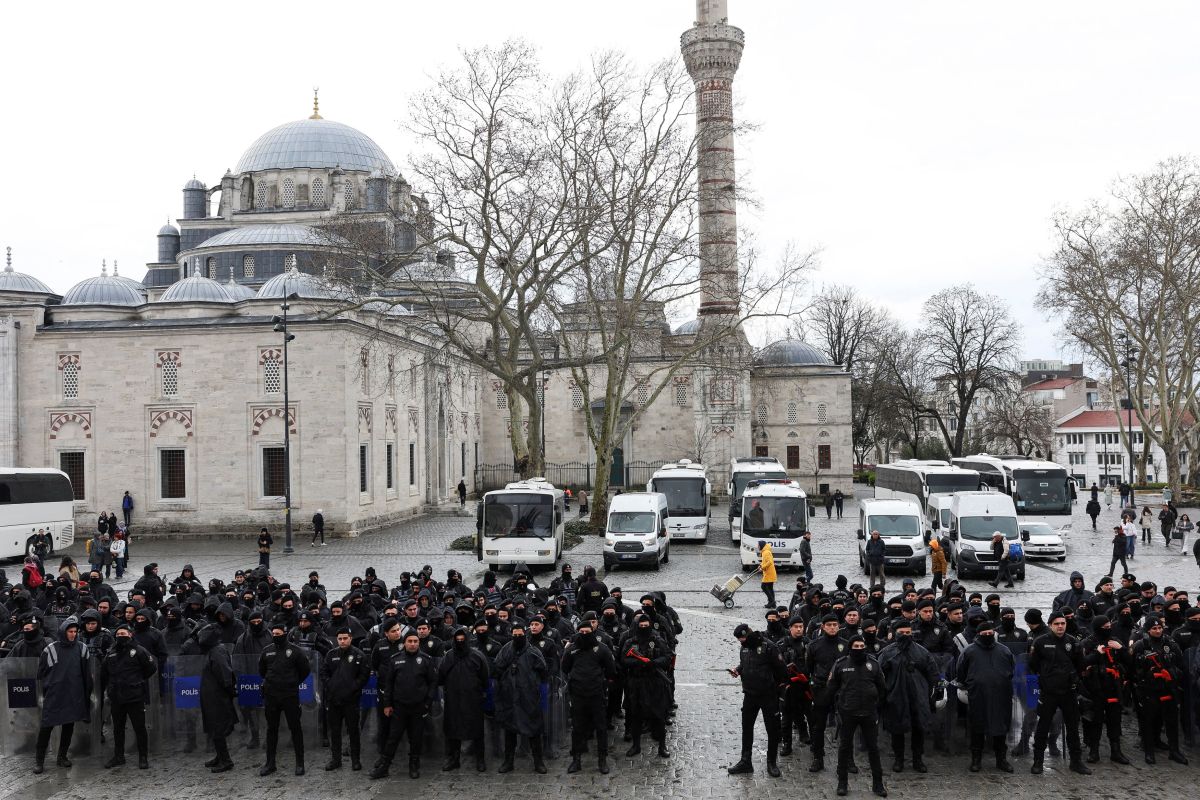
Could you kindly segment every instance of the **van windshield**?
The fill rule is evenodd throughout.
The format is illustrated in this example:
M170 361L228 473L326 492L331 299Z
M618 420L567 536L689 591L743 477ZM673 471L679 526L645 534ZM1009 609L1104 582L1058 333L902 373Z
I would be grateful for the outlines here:
M872 532L878 530L882 537L896 536L905 537L915 537L921 535L921 528L919 518L910 514L897 514L893 515L881 514L873 514L868 517L868 531Z
M508 537L521 538L546 538L553 533L553 499L546 495L515 494L485 495L484 506L484 536L494 538Z
M793 538L801 536L807 528L806 514L807 506L804 498L780 497L757 497L748 499L742 524L742 534L752 538L757 535L768 536L774 538Z
M652 512L614 512L609 515L608 524L609 533L655 533L655 519L656 515Z
M1018 527L1017 520L1011 517L991 516L979 516L977 517L963 517L958 520L958 529L960 537L967 540L981 541L990 540L995 532L1000 532L1004 534L1006 539L1018 539Z

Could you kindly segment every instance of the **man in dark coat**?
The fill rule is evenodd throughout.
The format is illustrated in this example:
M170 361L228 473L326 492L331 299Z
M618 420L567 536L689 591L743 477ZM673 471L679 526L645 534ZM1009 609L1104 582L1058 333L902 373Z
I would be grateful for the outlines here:
M71 765L68 755L75 722L90 720L92 684L89 653L85 646L76 640L81 626L73 617L63 622L59 629L59 639L46 646L40 654L37 677L42 686L43 696L41 723L36 746L34 774L41 774L44 770L44 761L54 727L61 725L57 764L68 769Z
M985 738L991 738L997 768L1005 772L1014 772L1007 759L1005 738L1011 725L1012 711L1012 680L1015 669L1015 658L1009 647L997 645L994 622L984 621L977 627L975 640L963 651L957 662L957 684L966 690L968 698L968 718L970 727L971 771L980 772Z
M528 645L525 621L519 618L512 622L510 630L511 640L503 646L495 661L496 692L495 707L495 718L504 729L504 760L498 772L512 772L518 735L528 738L536 772L544 775L547 771L543 757L542 738L541 687L548 679L548 671L541 653Z
M404 634L402 648L390 656L379 675L379 701L388 724L389 731L384 751L370 774L372 779L386 777L402 738L407 735L409 742L409 777L415 779L419 777L420 759L424 734L424 723L429 714L438 684L435 660L421 651L419 637L415 630L409 628Z
M132 724L136 737L139 757L138 762L139 769L148 769L148 737L145 718L145 706L149 699L149 679L157 673L158 665L148 651L134 642L132 629L125 624L116 629L114 646L103 655L101 665L101 690L108 693L113 723L114 755L105 764L105 769L125 765L125 747L126 719Z
M633 629L620 644L620 662L625 675L625 691L627 720L633 743L626 753L629 758L641 752L641 736L647 727L659 745L658 756L665 758L671 756L665 745L665 724L670 708L671 689L667 673L670 667L672 656L669 646L653 629L653 622L645 613L635 615Z
M761 710L768 738L767 755L768 775L777 778L781 776L777 761L780 733L779 688L787 684L787 672L783 658L778 648L761 634L743 623L734 628L734 636L741 646L738 667L729 670L731 675L740 679L743 696L741 715L741 756L739 761L727 769L730 775L753 773L752 755L754 726Z
M203 730L212 740L215 752L214 758L205 763L212 773L230 772L234 766L228 749L227 738L233 731L236 724L237 716L234 700L237 694L235 674L228 649L220 643L220 632L210 625L197 632L196 645L205 662L201 671L200 692L200 707Z
M285 623L272 622L272 643L265 648L259 659L259 674L263 678L262 689L267 727L266 746L266 761L259 774L264 777L275 772L280 716L285 716L290 732L295 754L295 775L305 775L304 751L299 688L311 671L310 662L304 650L287 642Z
M370 677L370 666L366 656L359 648L352 646L352 636L348 627L344 627L336 632L337 647L327 653L322 661L321 672L322 698L326 714L331 752L331 759L325 767L326 771L340 769L342 765L342 729L344 724L349 734L352 770L361 771L360 710L363 689Z
M1051 613L1048 622L1050 631L1034 639L1030 648L1029 671L1039 676L1038 721L1034 739L1032 774L1041 774L1043 766L1044 754L1056 712L1061 712L1070 759L1069 769L1079 774L1091 774L1091 769L1083 763L1080 740L1080 717L1078 703L1078 689L1083 668L1082 652L1077 638L1067 633L1067 620L1063 610Z
M484 737L484 706L490 673L488 660L479 650L472 647L465 627L459 627L453 632L451 646L438 666L438 678L444 694L444 731L447 755L443 771L451 771L460 768L462 740L471 740L477 771L486 772Z
M143 575L136 583L133 590L135 594L142 594L146 600L146 605L156 610L161 606L166 594L166 585L158 573L158 563L151 563L144 566Z
M882 650L878 658L887 689L882 718L883 727L890 733L894 760L892 771L902 772L904 768L905 734L911 734L912 768L922 774L928 770L923 761L925 731L929 728L932 722L930 699L939 675L938 665L928 651L913 640L911 622L901 615L892 626L893 642Z
M579 772L581 768L581 756L585 751L588 738L594 733L597 742L598 768L601 774L608 774L607 756L608 752L606 687L616 676L616 666L610 649L598 640L589 618L578 622L576 635L565 647L561 663L562 671L567 677L572 723L571 761L567 773Z
M881 669L876 661L868 654L865 640L860 636L853 636L849 643L848 655L839 659L832 668L826 690L830 700L828 704L836 706L842 725L839 742L837 772L837 796L845 796L848 792L848 772L853 753L856 730L861 732L863 742L867 750L872 776L872 790L877 796L886 797L877 738L878 710L883 701L886 690Z

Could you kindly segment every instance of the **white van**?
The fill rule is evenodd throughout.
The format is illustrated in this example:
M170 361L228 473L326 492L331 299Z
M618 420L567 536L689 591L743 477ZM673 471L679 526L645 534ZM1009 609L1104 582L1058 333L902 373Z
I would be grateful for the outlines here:
M998 569L991 544L994 533L999 532L1004 535L1006 547L1020 542L1019 525L1015 506L1011 497L1000 492L990 491L955 492L951 505L950 524L950 537L956 547L956 574L960 579L975 574L983 576L994 575ZM1012 565L1014 576L1019 579L1025 579L1025 563L1021 560Z
M604 567L607 571L617 564L650 564L656 572L662 564L669 563L670 540L667 534L667 525L670 517L666 495L656 492L629 492L614 496L609 504L603 552Z
M859 527L857 531L860 566L864 573L868 573L865 556L866 540L872 531L878 530L885 545L885 570L910 570L919 575L925 575L927 571L928 550L925 535L925 521L919 507L910 500L866 498L859 502Z

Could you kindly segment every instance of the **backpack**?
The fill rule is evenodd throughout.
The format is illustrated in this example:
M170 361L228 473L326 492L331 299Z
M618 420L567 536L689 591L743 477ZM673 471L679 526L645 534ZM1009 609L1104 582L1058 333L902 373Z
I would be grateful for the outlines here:
M1009 557L1010 561L1020 561L1023 557L1023 548L1021 544L1017 542L1013 542L1009 544Z
M25 570L27 577L26 582L30 588L38 588L45 582L39 570L33 565L26 565Z

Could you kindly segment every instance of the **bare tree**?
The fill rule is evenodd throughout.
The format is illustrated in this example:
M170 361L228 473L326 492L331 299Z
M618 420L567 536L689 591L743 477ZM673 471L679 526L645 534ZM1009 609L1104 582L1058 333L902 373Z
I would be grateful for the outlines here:
M1200 352L1200 317L1195 312L1195 300L1200 294L1200 165L1190 158L1177 158L1161 163L1150 173L1117 179L1106 202L1094 201L1081 211L1060 213L1053 222L1060 244L1044 269L1038 306L1062 323L1065 332L1088 354L1118 377L1131 374L1127 393L1145 440L1157 443L1164 453L1168 482L1177 493L1181 485L1180 456L1199 412L1195 371ZM1119 414L1123 440L1128 443L1124 412Z
M984 413L980 432L983 440L991 450L992 442L1006 450L1010 445L1013 452L1028 456L1036 455L1049 457L1054 422L1050 407L1036 404L1023 392L1010 390L990 393L990 401Z

